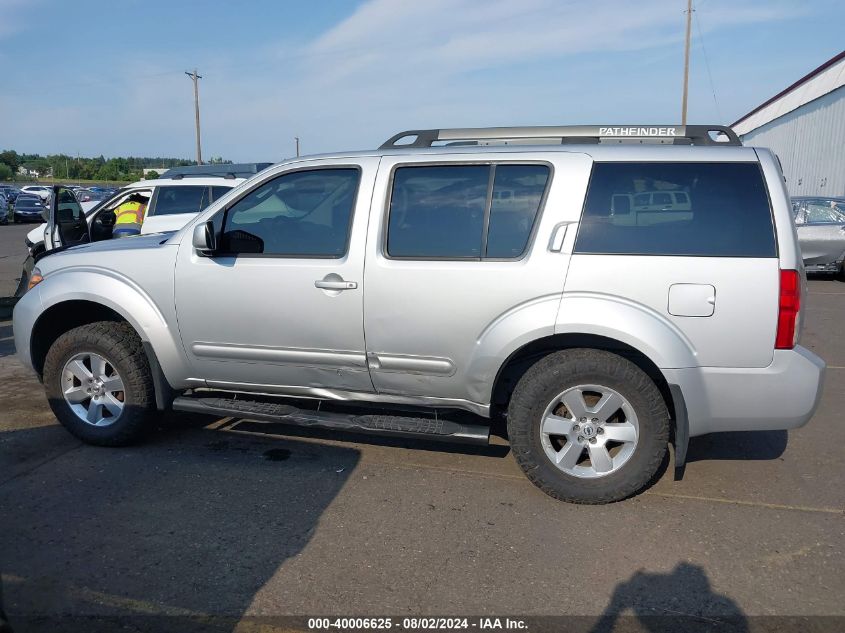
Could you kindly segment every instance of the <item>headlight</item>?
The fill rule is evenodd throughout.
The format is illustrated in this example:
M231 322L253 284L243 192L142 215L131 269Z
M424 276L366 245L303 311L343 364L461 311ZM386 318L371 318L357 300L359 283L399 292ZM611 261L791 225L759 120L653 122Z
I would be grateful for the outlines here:
M30 274L28 285L28 290L30 290L42 281L43 281L43 276L38 268L33 268Z

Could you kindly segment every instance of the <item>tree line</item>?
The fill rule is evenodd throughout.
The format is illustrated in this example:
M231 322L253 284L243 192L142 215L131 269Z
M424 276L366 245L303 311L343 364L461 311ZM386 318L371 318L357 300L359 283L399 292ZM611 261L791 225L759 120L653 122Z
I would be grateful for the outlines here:
M187 159L160 157L120 157L107 159L101 155L95 158L77 157L61 154L42 156L38 154L19 153L13 150L0 151L0 181L28 180L32 178L18 173L20 168L40 173L39 179L51 174L54 178L70 180L134 181L142 178L144 168L168 168L195 164L195 162ZM227 163L232 162L214 157L211 163Z

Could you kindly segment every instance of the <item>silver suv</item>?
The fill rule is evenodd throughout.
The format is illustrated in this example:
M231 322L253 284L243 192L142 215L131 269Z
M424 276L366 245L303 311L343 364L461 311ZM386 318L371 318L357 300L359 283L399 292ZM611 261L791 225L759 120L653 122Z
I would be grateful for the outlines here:
M136 440L149 428L157 412L171 409L377 434L487 443L491 419L505 419L513 455L531 481L554 498L583 503L604 503L628 497L650 484L673 442L676 468L683 465L689 437L713 432L788 429L806 424L818 404L825 365L798 343L805 292L804 274L789 202L776 157L767 150L742 147L732 130L718 126L634 127L419 130L397 134L377 150L292 159L262 172L218 200L173 236L149 235L82 245L42 257L13 316L19 358L43 379L52 410L72 434L95 445L122 445ZM52 213L78 216L75 199L56 189Z

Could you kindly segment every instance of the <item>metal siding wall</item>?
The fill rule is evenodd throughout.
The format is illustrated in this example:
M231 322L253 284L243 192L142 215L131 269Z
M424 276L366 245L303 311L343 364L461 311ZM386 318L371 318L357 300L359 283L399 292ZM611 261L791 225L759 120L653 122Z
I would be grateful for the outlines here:
M743 143L749 146L768 147L780 157L790 195L845 196L845 85L773 121L742 136Z

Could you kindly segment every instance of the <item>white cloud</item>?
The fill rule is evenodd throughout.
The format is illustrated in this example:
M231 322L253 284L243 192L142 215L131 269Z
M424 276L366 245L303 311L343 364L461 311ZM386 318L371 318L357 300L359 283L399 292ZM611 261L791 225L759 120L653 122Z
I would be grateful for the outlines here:
M654 0L621 1L597 0L371 0L359 6L354 13L310 42L272 41L256 42L250 60L230 59L224 47L196 60L205 78L200 82L204 155L221 155L237 160L278 159L293 152L293 136L302 136L304 152L374 146L400 129L447 126L586 123L608 118L643 123L677 119L684 17L680 1ZM79 151L90 154L171 154L190 156L193 150L193 107L190 83L178 69L183 60L139 50L134 59L122 56L123 77L154 77L124 86L88 88L104 96L92 105L90 95L64 95L60 117L51 116L49 105L0 102L0 112L17 120L15 134L40 138L53 133L53 151ZM704 33L770 23L796 14L796 9L777 0L748 0L741 7L729 0L707 0ZM0 17L4 7L22 7L22 0L0 0ZM28 139L15 138L15 146L35 149ZM165 77L153 76L168 69L175 74Z

